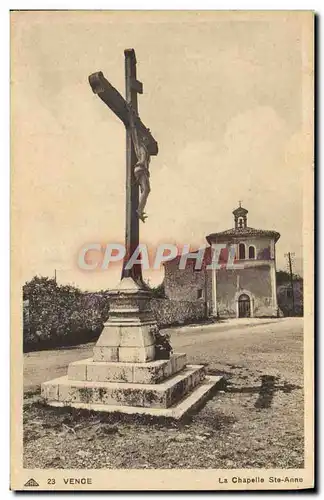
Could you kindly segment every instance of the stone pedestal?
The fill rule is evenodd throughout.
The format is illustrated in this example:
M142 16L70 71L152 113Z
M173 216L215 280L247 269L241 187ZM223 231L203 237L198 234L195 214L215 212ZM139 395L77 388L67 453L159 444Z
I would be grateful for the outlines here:
M168 360L155 360L155 344L154 333L158 328L150 309L150 293L142 289L130 278L124 278L117 289L111 292L109 317L95 346L93 358L70 363L67 375L42 384L42 394L48 404L55 406L69 406L107 412L134 413L180 418L204 400L220 381L221 377L207 377L203 365L186 365L186 354L172 354Z
M109 293L110 302L109 318L107 321L94 349L94 361L105 361L137 363L138 362L147 362L155 359L154 332L157 328L155 319L150 309L150 293L142 289L136 284L132 278L124 278L120 283L119 287Z

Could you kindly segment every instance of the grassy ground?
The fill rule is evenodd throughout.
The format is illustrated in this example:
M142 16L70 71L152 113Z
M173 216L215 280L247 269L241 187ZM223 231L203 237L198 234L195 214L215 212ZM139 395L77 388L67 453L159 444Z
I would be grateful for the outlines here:
M188 328L175 332L172 341L175 351L187 353L189 363L208 363L209 373L224 373L226 385L191 419L178 424L141 418L112 416L65 409L60 410L44 406L39 397L39 385L41 381L66 373L66 366L71 361L91 356L91 345L65 350L30 353L25 358L24 455L24 467L29 468L233 468L303 468L303 392L302 388L303 340L301 319L285 319L264 324L258 323L238 329ZM261 389L261 375L276 375L275 385Z

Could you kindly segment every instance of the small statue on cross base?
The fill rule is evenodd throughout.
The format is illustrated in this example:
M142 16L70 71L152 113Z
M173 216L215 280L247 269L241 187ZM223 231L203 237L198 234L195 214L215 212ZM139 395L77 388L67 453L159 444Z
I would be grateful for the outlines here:
M148 149L148 138L143 134L139 133L135 123L136 114L132 107L129 105L130 126L131 130L132 139L134 146L137 161L134 167L134 175L140 189L139 200L137 211L138 216L143 223L147 217L144 211L148 196L151 190L150 185L150 174L149 170L150 156Z
M160 331L157 325L154 325L150 330L153 335L154 339L155 347L155 360L169 359L173 351L172 347L170 343L170 335L164 332Z

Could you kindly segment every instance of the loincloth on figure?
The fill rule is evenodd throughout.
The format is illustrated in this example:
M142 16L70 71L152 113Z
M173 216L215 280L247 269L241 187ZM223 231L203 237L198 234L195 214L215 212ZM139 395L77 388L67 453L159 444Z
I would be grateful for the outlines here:
M141 163L137 163L134 168L134 174L136 181L140 181L140 180L144 175L147 179L148 178L150 177L150 173L147 167Z

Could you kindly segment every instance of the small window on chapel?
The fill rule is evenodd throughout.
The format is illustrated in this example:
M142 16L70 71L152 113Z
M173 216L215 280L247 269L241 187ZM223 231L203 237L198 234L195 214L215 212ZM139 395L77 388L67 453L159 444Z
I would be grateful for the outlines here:
M203 291L202 289L198 289L197 294L197 298L200 299L203 297Z
M249 249L249 259L255 259L255 250L254 246L250 246Z

